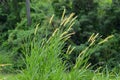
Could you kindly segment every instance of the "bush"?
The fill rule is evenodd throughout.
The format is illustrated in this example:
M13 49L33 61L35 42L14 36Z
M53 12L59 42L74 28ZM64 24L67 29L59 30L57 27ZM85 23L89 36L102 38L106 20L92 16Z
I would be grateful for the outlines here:
M40 23L47 22L49 21L47 20L50 16L50 14L53 14L53 11L50 3L52 2L50 0L49 2L44 0L40 2L40 1L37 0L31 1L31 11L32 25L30 26L27 25L26 13L25 2L22 0L18 0L16 3L16 0L10 0L10 1L8 0L5 4L8 6L2 5L4 6L0 5L1 6L3 7L0 7L0 14L1 12L0 17L4 17L0 19L6 19L4 20L0 20L1 28L0 26L1 30L0 33L1 37L0 38L0 42L1 46L0 47L0 52L2 49L5 53L6 54L12 55L11 60L12 60L13 68L15 69L19 69L24 68L24 65L21 57L23 56L21 50L22 47L20 46L23 46L23 42L25 42L26 38L27 38L32 35L34 34L34 27L32 27L38 24L43 25L43 26L47 23L42 24ZM5 6L8 9L10 6L10 10L4 10ZM45 29L49 27L46 27L42 30L47 30ZM45 32L49 34L50 34L50 30L49 32ZM1 52L0 54L2 55L3 53ZM44 34L42 31L41 34ZM27 41L26 44L29 44ZM41 36L45 36L47 35L43 35ZM47 6L45 5L48 4ZM20 8L18 9L15 8ZM35 4L37 5L34 5ZM49 12L46 12L47 11Z

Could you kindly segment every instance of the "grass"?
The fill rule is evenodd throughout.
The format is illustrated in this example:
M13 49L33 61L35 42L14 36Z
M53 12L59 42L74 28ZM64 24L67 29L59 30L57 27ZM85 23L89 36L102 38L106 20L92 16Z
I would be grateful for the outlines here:
M23 49L22 52L25 57L23 58L26 66L26 69L23 69L19 75L11 74L0 74L0 79L13 80L118 80L120 79L118 75L113 72L108 71L107 66L102 72L99 68L95 71L94 71L90 69L90 65L88 62L90 56L92 52L94 52L95 49L99 48L99 45L104 44L104 42L109 41L107 40L113 37L113 36L108 37L101 41L97 43L95 43L96 39L99 35L100 34L92 34L88 40L89 44L88 47L87 47L81 52L80 53L76 60L76 62L71 69L72 70L67 70L66 66L66 62L63 62L63 57L59 56L62 54L69 56L74 49L70 45L68 48L66 52L66 54L63 50L65 43L71 36L75 32L72 32L72 28L71 28L74 24L74 20L77 18L72 16L74 16L74 13L73 13L67 17L63 14L65 14L65 10L64 10L59 27L57 27L51 35L51 36L47 33L49 30L50 29L46 29L44 30L45 27L40 27L38 24L35 29L34 36L27 38L27 41L29 44L24 43ZM45 26L52 27L50 24L51 23L54 16L51 18L48 26L48 24ZM45 34L45 38L41 36ZM40 33L44 32L43 33L43 34Z
M62 54L63 54L63 48L65 44L65 41L68 40L73 33L71 33L71 30L74 23L74 21L76 17L74 19L74 14L72 14L68 17L65 17L65 12L64 10L62 17L60 25L58 28L56 28L52 35L48 38L40 38L40 35L42 34L37 34L38 28L39 26L36 27L34 36L36 36L32 39L31 40L33 41L30 41L30 45L27 45L23 47L23 54L25 55L25 59L26 69L22 71L21 75L18 78L18 80L118 80L116 75L114 73L110 73L106 67L105 71L101 72L99 70L96 70L96 72L89 69L90 64L88 62L90 56L93 51L94 53L94 49L98 48L99 46L100 45L107 41L110 38L104 38L106 39L95 44L95 41L98 36L98 34L94 35L92 35L88 41L90 43L89 46L84 49L79 55L74 66L72 67L70 71L67 71L66 67L66 63L62 61L63 58L59 56ZM69 46L67 51L66 54L67 55L71 54L71 53L74 49ZM52 17L50 20L50 24L52 22L53 16ZM41 31L40 28L39 30Z
M0 80L16 80L16 74L7 74L3 73L5 74L1 73L0 74Z
M71 28L73 24L73 19L75 18L71 18L75 15L71 14L70 17L66 18L61 22L60 27L59 27L56 29L55 30L49 38L43 38L35 37L37 36L41 35L40 34L36 34L36 33L38 30L38 25L35 30L35 36L34 38L33 38L30 45L26 45L23 49L23 53L25 56L26 68L27 69L22 72L20 78L19 76L19 80L40 80L38 79L47 80L60 80L64 78L63 76L67 74L64 73L65 69L65 67L63 63L62 62L62 58L58 58L61 53L62 53L62 48L63 50L64 43L73 33L68 34L71 29ZM70 20L72 20L71 23L70 22L69 24ZM64 27L64 31L63 29ZM67 21L64 21L65 20ZM67 24L69 25L66 25Z
M64 80L120 80L120 78L117 74L116 76L114 75L112 74L114 73L108 73L106 74L97 72L95 73L94 71L86 70L88 69L84 70L80 70L72 71L68 73L65 73L61 74L62 77L64 77L64 79L63 78L59 79L60 80L62 79ZM16 78L21 76L21 74L4 74L0 73L0 80L19 80ZM61 76L57 74L57 76L56 75L53 75L52 79L53 80L54 77L54 80L58 80L58 78L59 78L58 75L59 76ZM49 77L49 79L45 79L45 78L42 80L51 80ZM20 78L23 80L26 80L24 79Z

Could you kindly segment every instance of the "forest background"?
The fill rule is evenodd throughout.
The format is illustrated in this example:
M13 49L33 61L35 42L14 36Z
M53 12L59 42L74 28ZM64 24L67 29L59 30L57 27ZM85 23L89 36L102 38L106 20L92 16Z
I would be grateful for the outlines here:
M66 69L66 70L70 71L76 65L79 54L81 52L88 47L90 42L89 39L92 37L95 37L91 39L96 41L92 41L94 42L87 52L90 55L84 56L83 63L78 67L80 68L87 63L90 63L90 70L95 70L101 67L100 72L104 71L106 69L111 72L115 72L115 73L119 74L120 62L120 31L120 0L50 0L30 0L31 20L31 25L27 25L26 9L25 0L0 0L0 64L12 64L7 66L2 67L2 73L19 73L19 70L26 69L26 65L25 63L26 55L22 53L26 50L23 49L27 44L28 53L31 53L31 49L28 45L30 46L32 41L31 42L31 38L33 38L35 33L36 25L42 27L38 32L37 39L39 39L35 42L33 43L39 44L39 40L41 40L44 38L49 39L50 35L61 25L59 25L62 18L63 12L66 17L67 17L73 13L75 14L71 17L75 17L74 24L72 28L69 32L73 32L75 34L72 34L70 38L66 41L65 42L62 48L60 48L62 53L60 53L58 57L62 58L62 62L65 63ZM69 55L65 54L69 48L73 49L71 53ZM53 20L50 22L51 18Z

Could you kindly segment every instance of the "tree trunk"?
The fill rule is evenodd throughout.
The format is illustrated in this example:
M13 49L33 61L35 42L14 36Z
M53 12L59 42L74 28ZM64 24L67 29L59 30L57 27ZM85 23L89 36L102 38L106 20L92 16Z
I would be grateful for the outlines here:
M28 25L31 25L31 21L30 12L30 0L26 0L26 9L27 17L27 21Z

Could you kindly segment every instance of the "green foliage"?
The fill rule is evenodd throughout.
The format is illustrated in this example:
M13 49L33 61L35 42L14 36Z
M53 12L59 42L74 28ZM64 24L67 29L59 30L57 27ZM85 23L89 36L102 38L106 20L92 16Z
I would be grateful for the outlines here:
M119 40L120 41L119 37L116 35L119 35L120 26L119 22L120 16L119 17L120 12L119 5L120 1L116 0L103 0L105 1L99 0L73 0L69 1L72 2L71 7L66 5L70 3L65 3L64 8L68 9L68 7L70 8L69 9L67 13L70 13L71 11L75 12L75 13L78 17L76 21L77 22L73 28L75 32L75 33L68 42L68 44L72 44L73 46L77 47L74 52L71 56L70 62L74 63L76 58L79 55L76 55L77 52L82 50L87 44L86 41L92 33L100 33L100 34L102 37L98 39L102 39L109 35L114 34L115 34L115 36L112 40L108 41L105 45L101 45L98 50L94 50L94 53L91 58L90 62L94 65L100 64L98 65L100 66L104 66L109 65L110 69L115 67L118 66L119 66L119 59L117 57L120 55L117 53L120 53L119 48L116 44L120 45L119 44ZM63 3L59 1L57 4L60 4L57 6L61 8L58 9L54 11L60 13L59 9L63 8L62 6L58 6L64 3L66 1L63 1ZM72 60L74 61L71 61Z
M34 50L39 50L37 46L36 49L34 46L38 44L42 44L42 40L45 41L49 38L53 31L60 26L60 18L62 14L64 9L66 9L66 13L64 14L68 15L72 12L74 12L77 17L75 25L73 26L73 30L75 33L69 40L63 44L59 43L54 37L53 41L56 42L56 47L52 49L49 45L44 45L47 52L49 52L49 47L51 49L51 54L52 53L56 53L54 51L57 53L61 52L60 58L62 55L63 59L62 58L63 62L66 62L66 65L62 66L60 70L61 72L64 66L69 70L74 66L77 61L75 60L78 59L79 53L87 47L89 46L89 42L87 42L87 40L91 34L95 33L99 33L100 37L95 41L97 41L94 46L90 47L87 53L91 55L92 56L86 55L87 57L90 56L86 60L84 55L82 59L83 61L84 59L83 63L79 64L79 67L83 66L84 61L88 63L88 60L92 65L90 66L94 66L94 70L101 66L104 67L108 66L108 69L112 70L114 68L117 70L115 67L119 68L120 60L119 61L120 46L119 48L120 40L119 34L120 26L120 22L119 24L120 18L120 4L119 6L120 2L119 0L51 0L53 1L47 0L31 0L31 13L32 25L30 26L27 25L26 13L25 2L24 0L6 0L8 1L4 4L0 3L0 45L1 43L0 50L0 62L3 63L12 63L13 65L12 67L16 69L26 68L25 64L23 62L22 58L25 57L22 53L22 47L29 44L28 49L33 48L32 51L26 52L29 53L37 53L39 52ZM115 36L104 44L100 45L96 43L102 40L111 34ZM75 48L71 54L69 55L63 54L67 51L67 47L71 44L71 48ZM36 38L41 41L40 42L38 41L31 47L31 42L34 37L38 37ZM39 36L34 33L35 29L34 29L36 25L38 25L43 28L38 28L38 32ZM73 74L76 73L80 73L76 71L70 72L70 76L74 76L78 79L82 79L75 76L78 74ZM58 16L56 18L52 20L51 24L49 24L49 22L51 15L56 16ZM73 80L74 77L66 77L66 79L70 79ZM97 77L94 73L91 75L95 75L94 79L98 78L98 75ZM3 60L5 56L6 60ZM60 73L56 74L56 75L60 75ZM60 44L63 46L59 47ZM41 59L45 56L47 55L44 55ZM84 71L85 70L81 70L81 72ZM59 66L62 63L60 62ZM36 69L37 65L35 68L32 69ZM45 66L44 70L47 67ZM59 76L56 76L55 80L56 78ZM104 76L102 76L103 78L104 80ZM43 50L43 49L45 48L40 49ZM35 57L35 55L32 56ZM53 57L53 55L50 56ZM60 49L62 48L63 50ZM35 63L30 63L33 64Z
M35 0L31 1L31 11L32 25L30 26L27 25L26 13L25 2L21 0L20 0L16 2L16 0L11 0L5 3L5 4L9 4L5 7L7 8L11 7L10 8L7 13L5 9L5 12L3 7L6 5L2 5L4 6L0 7L1 17L3 17L4 18L0 18L1 19L6 19L5 21L3 20L0 20L1 27L0 28L1 28L0 35L1 35L0 40L0 45L1 43L0 50L6 51L5 52L5 54L9 54L12 55L12 60L13 60L12 64L14 65L13 68L18 69L22 67L24 67L23 60L22 62L21 56L22 58L21 50L21 46L23 46L23 41L24 43L26 39L30 36L34 34L33 31L34 33L34 27L32 27L38 24L42 25L44 26L43 22L47 22L50 20L48 20L53 13L53 11L51 5L50 6L51 1L47 1L43 0L41 2L37 0ZM44 27L43 31L44 30L47 30L45 29L49 27ZM44 34L42 31L39 33ZM51 32L45 32L49 34ZM4 14L6 16L1 16ZM29 44L27 41L26 44ZM43 35L41 36L45 36L47 35ZM2 21L4 21L3 24ZM3 54L1 53L0 53L1 55ZM37 5L34 5L35 4ZM46 5L47 4L49 5Z

